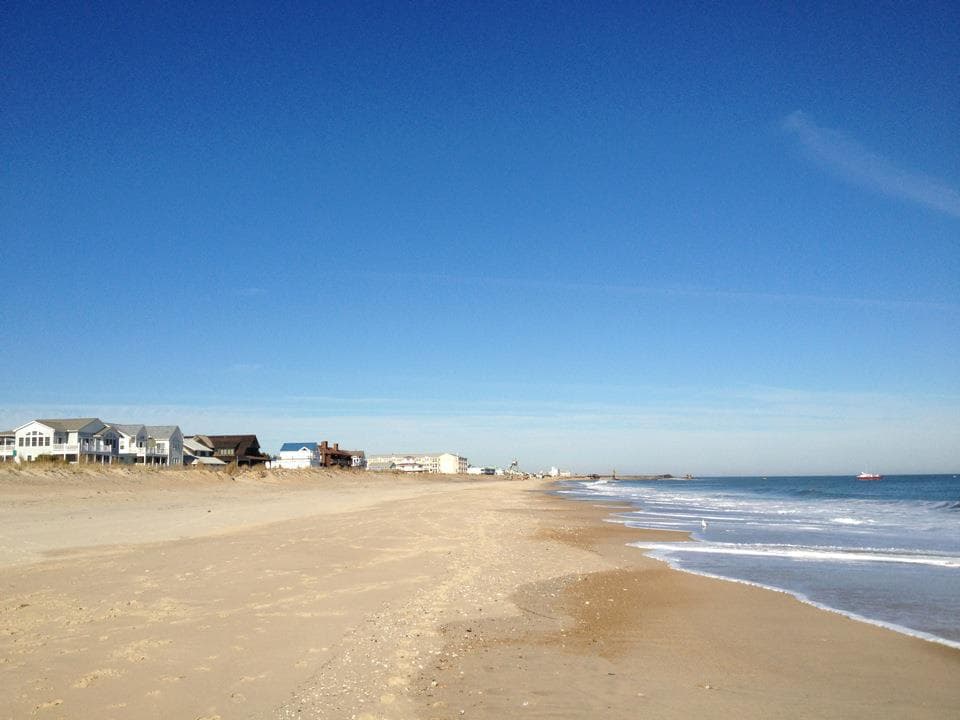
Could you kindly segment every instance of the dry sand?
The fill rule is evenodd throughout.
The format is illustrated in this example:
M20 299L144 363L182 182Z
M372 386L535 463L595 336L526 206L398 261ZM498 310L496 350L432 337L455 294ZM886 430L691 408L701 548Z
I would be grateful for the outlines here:
M549 497L539 481L441 479L326 471L276 472L253 471L234 476L201 471L0 471L0 718L45 718L590 718L594 717L887 718L956 717L960 706L960 652L805 606L787 595L675 572L624 543L649 534L601 522L609 509Z

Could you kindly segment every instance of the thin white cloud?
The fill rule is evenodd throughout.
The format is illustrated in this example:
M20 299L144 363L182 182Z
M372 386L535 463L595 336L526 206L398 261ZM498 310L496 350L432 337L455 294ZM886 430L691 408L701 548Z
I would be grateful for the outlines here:
M479 287L490 286L553 292L584 292L594 294L621 295L672 298L711 299L808 305L871 308L892 311L926 311L954 313L960 311L960 306L956 303L906 299L809 295L798 293L786 293L726 290L691 286L660 286L578 282L488 276L457 276L422 273L369 273L368 277L380 280L388 279L406 282L413 281L420 283L472 285Z
M887 159L870 151L838 131L818 126L801 111L794 111L783 120L784 129L794 135L813 159L850 182L898 199L911 201L960 219L960 191L935 178L899 168Z

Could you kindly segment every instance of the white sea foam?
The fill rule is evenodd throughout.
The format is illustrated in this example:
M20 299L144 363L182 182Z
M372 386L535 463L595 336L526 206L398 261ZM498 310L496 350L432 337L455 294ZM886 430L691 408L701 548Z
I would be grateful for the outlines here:
M746 582L787 592L812 605L915 636L955 647L960 636L956 620L960 611L960 519L954 507L960 488L947 479L914 476L886 484L857 484L852 478L706 479L688 484L613 482L601 487L567 486L567 494L606 503L617 501L634 506L633 513L617 507L615 521L629 526L685 532L696 542L678 543L636 543L657 557L684 571L728 579L749 578Z
M879 551L866 549L833 548L778 545L739 545L706 542L690 543L658 543L636 542L629 545L664 553L677 554L699 554L777 557L813 561L899 563L925 565L947 568L960 568L960 558L951 556L929 555L890 551Z

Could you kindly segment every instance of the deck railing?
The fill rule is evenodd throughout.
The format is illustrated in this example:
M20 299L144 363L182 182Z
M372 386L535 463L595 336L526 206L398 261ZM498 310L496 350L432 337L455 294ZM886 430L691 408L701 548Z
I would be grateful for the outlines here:
M107 446L105 444L94 442L86 443L70 443L54 444L41 448L52 454L116 454L115 448Z

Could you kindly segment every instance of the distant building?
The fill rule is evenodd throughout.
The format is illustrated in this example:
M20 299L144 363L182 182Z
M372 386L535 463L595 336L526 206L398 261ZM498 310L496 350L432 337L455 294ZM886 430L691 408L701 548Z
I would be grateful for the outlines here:
M439 453L437 454L400 454L371 456L367 461L367 469L379 471L386 470L396 470L406 472L420 472L450 474L467 474L468 468L467 458L451 453Z
M343 451L349 454L351 458L351 467L355 469L366 469L367 463L365 453L363 450L345 450Z
M303 443L284 443L280 448L278 464L280 468L287 469L298 469L314 467L319 467L321 464L321 460L318 443L314 442L305 442Z
M492 467L486 467L470 466L467 470L467 474L472 475L496 475L496 468Z

